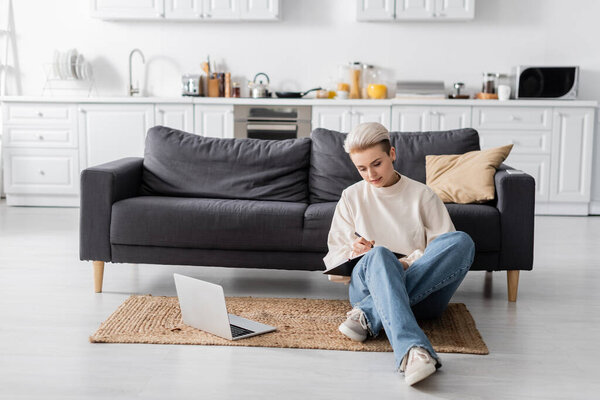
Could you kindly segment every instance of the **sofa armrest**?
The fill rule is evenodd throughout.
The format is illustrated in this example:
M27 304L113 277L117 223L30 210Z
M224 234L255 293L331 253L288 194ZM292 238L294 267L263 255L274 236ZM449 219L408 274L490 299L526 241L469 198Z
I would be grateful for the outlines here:
M141 187L143 158L125 158L89 168L82 171L81 176L80 221L80 260L111 261L110 228L112 208L113 203L126 198L137 196Z
M511 167L502 164L495 173L496 205L500 213L501 223L501 252L499 262L499 267L509 267L509 269L524 269L531 270L533 266L534 224L535 200L535 181L533 177L525 172L509 173L508 170L518 171Z

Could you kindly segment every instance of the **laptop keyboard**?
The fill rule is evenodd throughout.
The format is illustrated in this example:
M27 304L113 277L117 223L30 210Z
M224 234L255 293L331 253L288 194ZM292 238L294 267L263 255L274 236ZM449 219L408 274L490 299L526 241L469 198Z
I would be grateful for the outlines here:
M230 324L232 335L233 338L252 333L254 333L254 331L250 330L231 324Z

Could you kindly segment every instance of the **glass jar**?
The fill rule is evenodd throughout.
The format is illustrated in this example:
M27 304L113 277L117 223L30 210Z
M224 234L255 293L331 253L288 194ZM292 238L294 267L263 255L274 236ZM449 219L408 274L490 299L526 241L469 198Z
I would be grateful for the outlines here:
M237 98L241 97L241 90L240 86L238 82L233 82L232 84L232 88L231 97Z
M497 90L498 81L499 75L498 73L483 73L482 93L491 94L496 94Z
M367 88L369 84L378 83L378 79L379 81L378 74L378 70L372 65L363 64L363 68L362 79L362 83L361 98L368 98Z
M349 99L357 99L361 98L361 90L362 84L361 80L362 74L362 64L359 62L352 62L349 67L350 76L349 79L350 88L349 93Z

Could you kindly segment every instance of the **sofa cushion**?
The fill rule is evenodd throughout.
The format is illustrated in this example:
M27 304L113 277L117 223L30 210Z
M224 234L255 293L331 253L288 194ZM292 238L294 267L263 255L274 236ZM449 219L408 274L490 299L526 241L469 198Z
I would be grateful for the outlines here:
M498 167L507 157L513 146L513 144L484 150L473 151L458 155L426 155L426 184L446 203L452 202L461 204L486 202L495 199L495 174Z
M205 137L161 126L150 128L146 139L143 166L142 195L162 195L184 197L261 200L300 202L308 202L308 172L311 143L309 138L281 140L237 139L225 139Z
M500 215L497 208L488 205L478 204L463 205L455 204L445 204L456 229L468 233L474 241L478 252L495 252L500 250ZM327 238L335 210L336 202L310 204L305 212L303 247L306 251L312 251L327 252Z
M362 179L353 164L349 156L344 150L343 145L347 133L318 128L311 132L312 145L309 178L309 194L311 203L338 201L342 192L345 188ZM400 173L425 184L426 179L425 162L425 155L460 154L480 149L478 133L473 128L434 132L390 132L391 145L396 148L397 156L393 167Z
M304 215L303 248L307 251L326 252L328 251L327 242L328 234L330 229L333 216L337 202L328 202L324 203L320 203L310 204L306 209Z
M394 166L397 171L409 177L422 183L426 183L426 168L425 155L434 155L461 154L472 151L480 150L479 137L476 130L468 128L454 130L426 132L390 132L391 143L396 149L397 156Z
M303 218L306 207L306 203L220 199L185 198L157 196L140 196L119 201L113 204L112 210L110 236L111 244L208 249L295 251L301 249Z
M349 155L344 151L343 146L346 134L321 128L317 128L311 132L311 141L312 146L310 160L309 183L308 181L309 189L310 203L331 202L337 202L345 188L362 179L356 168L349 157Z

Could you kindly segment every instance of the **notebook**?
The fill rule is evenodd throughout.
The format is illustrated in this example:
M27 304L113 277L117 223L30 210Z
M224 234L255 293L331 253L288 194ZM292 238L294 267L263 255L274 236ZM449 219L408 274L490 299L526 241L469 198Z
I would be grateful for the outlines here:
M344 276L352 276L352 271L355 266L366 253L362 254L357 256L349 259L331 268L324 271L324 275L325 274ZM406 255L399 253L392 253L398 258L406 257Z

